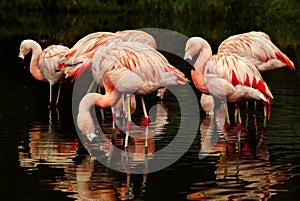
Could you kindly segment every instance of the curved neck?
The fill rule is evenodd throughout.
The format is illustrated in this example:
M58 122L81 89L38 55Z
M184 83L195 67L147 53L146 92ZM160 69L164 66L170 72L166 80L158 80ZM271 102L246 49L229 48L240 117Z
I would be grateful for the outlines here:
M205 43L201 49L199 51L199 56L196 61L194 65L195 69L199 72L203 72L204 70L205 65L207 61L211 58L212 54L212 51L210 45L207 43Z
M80 102L79 107L79 113L82 112L90 111L90 108L95 105L98 107L103 108L109 108L113 106L118 101L120 97L120 93L116 90L112 92L108 92L106 91L105 95L104 95L97 93L89 93L84 96Z
M199 55L194 65L195 70L192 70L191 75L193 82L197 89L204 93L208 93L208 90L205 83L205 76L204 74L206 65L208 61L212 56L212 50L208 42L205 40L201 38L197 38L194 42L194 49L193 54L195 54L199 53Z
M199 72L196 70L192 70L191 73L191 77L194 84L197 89L203 93L208 93L208 90L205 83L204 74Z
M30 48L31 46L32 55L30 65L30 71L33 77L38 80L45 80L44 76L42 75L40 70L39 63L40 56L42 52L41 46L36 42L32 40Z

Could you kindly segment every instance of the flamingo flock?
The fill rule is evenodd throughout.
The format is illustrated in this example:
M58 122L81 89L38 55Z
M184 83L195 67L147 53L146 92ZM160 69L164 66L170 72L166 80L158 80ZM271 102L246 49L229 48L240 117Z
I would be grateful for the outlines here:
M50 82L50 95L48 107L52 106L52 86L57 83L61 84L65 77L72 77L72 82L86 72L91 72L97 85L105 89L105 94L95 93L87 93L80 102L78 110L77 125L80 130L92 144L99 142L99 138L95 132L94 122L90 113L90 108L96 106L102 108L111 108L114 121L114 108L123 108L123 116L126 120L124 147L128 146L131 124L131 115L136 109L135 95L140 96L144 115L145 135L145 147L147 147L147 131L150 121L143 96L151 94L160 90L164 91L169 85L183 85L190 82L184 74L179 70L180 66L174 66L156 49L157 45L154 37L144 31L130 30L116 32L98 32L92 33L82 38L70 48L60 45L52 45L43 50L39 44L32 40L25 40L21 42L19 57L23 58L31 51L30 72L35 79ZM273 44L270 38L266 33L253 31L247 33L231 36L221 43L216 54L213 54L210 44L202 37L190 37L186 43L184 59L192 60L194 56L199 55L191 71L191 81L202 94L200 101L202 108L209 115L214 115L215 100L220 99L236 105L237 117L237 127L241 129L242 123L239 104L247 100L263 101L265 118L270 118L271 110L271 103L273 96L270 88L263 78L261 72L286 66L295 71L294 63ZM228 107L226 103L226 121L225 128L229 130L230 122ZM59 104L60 86L55 104Z

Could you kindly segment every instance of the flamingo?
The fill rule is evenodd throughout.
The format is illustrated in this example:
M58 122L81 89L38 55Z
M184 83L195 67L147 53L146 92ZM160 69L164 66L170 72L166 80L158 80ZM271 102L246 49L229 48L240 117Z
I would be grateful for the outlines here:
M156 49L156 42L154 38L149 34L143 31L137 30L125 30L114 33L110 32L97 32L89 34L77 42L60 61L62 69L63 67L66 77L73 77L73 81L87 70L89 70L92 65L92 61L95 53L98 48L102 46L109 46L125 41L140 42L148 45ZM89 88L88 92L89 92L94 82L92 82ZM163 94L163 89L159 90L159 94ZM112 108L112 112L114 116L114 108ZM103 116L103 111L101 108L102 118ZM101 85L101 80L97 83ZM126 115L125 111L122 112ZM125 107L123 105L123 110Z
M293 62L277 47L273 44L270 38L266 33L262 32L251 31L246 33L235 35L228 38L221 43L218 49L218 53L226 53L228 52L237 54L242 57L245 58L255 65L260 72L266 72L264 71L280 68L286 66L295 71L295 68Z
M246 99L252 99L264 101L268 107L268 119L270 116L270 101L273 97L269 88L254 65L247 60L235 54L229 53L220 53L213 55L209 43L201 37L192 37L186 42L185 54L184 58L192 59L199 52L199 56L194 64L194 68L191 73L192 79L197 89L204 93L209 94L217 98L226 98L228 102L239 102ZM227 122L226 126L228 129L230 124L227 106L226 114ZM241 117L238 109L239 118L238 123L238 127L241 127Z
M30 65L30 71L33 77L38 80L43 81L48 81L50 85L50 95L48 104L48 108L50 108L52 103L52 86L58 82L60 83L57 96L56 103L56 107L59 100L61 85L61 81L64 77L64 72L58 69L59 61L69 49L68 47L60 45L52 45L43 50L37 42L33 40L28 39L21 42L20 47L19 57L23 59L28 53L32 52L32 55Z
M265 72L265 71L279 68L284 67L288 67L292 70L296 70L295 69L293 62L277 47L273 44L270 38L266 33L258 31L253 31L245 33L231 36L223 41L218 48L218 53L234 53L246 59L255 65L259 72ZM205 102L209 101L213 97L205 96L200 98Z
M77 42L60 61L61 65L60 67L63 68L66 75L66 77L73 77L73 81L80 75L90 68L92 65L92 61L95 51L101 46L109 46L118 43L126 41L139 42L146 44L156 49L156 42L154 38L149 34L143 31L137 30L125 30L114 33L110 32L97 32L89 34Z
M120 98L121 94L126 94L128 98L133 94L145 95L150 94L162 87L170 85L179 85L186 84L188 80L183 73L169 63L166 58L153 48L145 44L134 42L125 42L108 47L99 47L93 61L92 72L97 83L101 78L106 92L104 95L95 93L89 93L83 97L79 105L79 112L77 118L78 127L82 132L84 134L89 134L94 132L94 124L90 114L90 108L94 105L103 108L108 108L115 105L116 101ZM128 116L126 126L125 149L128 145L128 140L131 123L131 116L130 112L127 112ZM149 118L147 114L144 100L142 96L143 113L144 111L146 131L149 123ZM147 132L145 132L146 147L148 146L147 139ZM130 98L128 101L128 108L130 108Z

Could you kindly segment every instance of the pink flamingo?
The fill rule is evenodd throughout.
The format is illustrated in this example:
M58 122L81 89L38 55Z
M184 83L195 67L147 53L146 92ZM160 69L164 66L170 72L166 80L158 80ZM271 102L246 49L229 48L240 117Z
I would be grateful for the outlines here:
M97 78L101 78L106 92L105 95L94 93L88 93L81 101L79 107L79 113L77 119L78 128L85 134L94 133L94 124L90 114L90 108L94 105L103 108L108 108L115 105L121 94L125 94L129 97L133 94L145 95L150 94L163 86L183 84L189 82L183 73L171 65L165 58L165 57L153 48L145 44L134 42L124 42L108 47L101 47L96 51L100 51L99 56L93 58L92 74ZM128 147L128 140L131 123L131 116L130 112L127 112L128 116L126 127L125 147ZM147 130L149 122L149 118L147 114L143 97L142 100L143 110L145 117L145 125ZM145 137L146 141L145 145L147 148L147 132ZM130 98L128 101L128 108L130 108Z
M128 41L139 42L150 45L151 47L156 48L156 42L154 38L146 32L137 30L126 30L114 33L110 32L97 32L89 34L78 41L67 53L60 61L60 68L63 68L66 75L66 77L73 77L73 81L79 76L85 72L85 71L89 70L92 65L92 61L95 53L97 49L101 46L110 46L124 41ZM89 92L95 82L92 82L87 92ZM101 108L102 119L104 119L104 113ZM114 108L112 108L112 112L114 116ZM97 84L101 83L101 79ZM122 112L125 114L125 111ZM122 107L125 108L125 106Z
M273 98L268 86L264 81L255 66L247 60L235 54L227 53L221 53L213 55L211 48L207 41L199 37L192 37L187 41L185 51L185 57L190 59L198 53L200 54L194 65L195 70L191 72L192 79L197 89L204 93L209 94L217 98L222 98L226 97L227 101L232 102L238 102L247 99L263 100L268 106L268 119L270 116L270 99ZM238 110L239 117L238 122L238 126L241 127L241 119L239 109ZM227 106L227 127L230 124Z
M255 65L260 72L263 72L268 70L280 68L286 66L295 71L295 68L293 62L278 48L273 44L270 38L267 34L263 32L258 32L252 31L246 33L235 35L228 38L221 43L218 49L218 53L228 53L228 52L237 54L242 57L245 58Z
M252 31L245 33L231 36L225 40L221 43L218 49L218 53L234 53L246 59L255 65L257 69L261 72L274 69L280 68L286 66L295 71L295 68L293 62L278 48L273 44L270 38L267 34L263 32ZM202 98L206 102L210 101L212 97L206 96Z
M72 76L74 81L78 75L79 76L91 67L94 54L100 46L110 46L122 42L126 41L139 42L149 45L156 49L156 42L154 38L146 32L138 30L124 30L126 31L115 32L117 33L107 32L96 32L88 35L83 38L76 43L60 61L62 69L63 67L66 77Z
M56 102L57 106L60 94L61 84L60 80L61 81L64 77L63 71L58 70L59 63L58 62L70 48L60 45L52 45L43 50L39 44L35 41L30 39L21 41L19 57L23 59L28 53L32 52L32 55L30 65L30 71L33 77L38 80L43 81L48 81L50 85L50 96L48 106L49 109L51 107L52 95L52 86L58 82L60 82Z

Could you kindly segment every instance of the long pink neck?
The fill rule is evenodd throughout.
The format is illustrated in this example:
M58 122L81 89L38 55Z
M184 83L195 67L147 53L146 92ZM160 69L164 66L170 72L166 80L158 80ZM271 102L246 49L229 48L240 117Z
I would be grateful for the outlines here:
M105 95L104 95L97 93L89 93L84 96L80 103L79 108L79 113L81 112L85 112L89 111L92 106L96 105L97 107L104 108L109 108L114 105L118 101L120 97L120 93L116 90L112 92L106 92Z
M30 65L30 71L33 77L38 80L45 80L44 76L42 75L40 70L39 63L40 56L42 52L41 46L37 43L33 41L32 40L31 45L32 55Z
M196 61L194 65L195 69L199 72L203 72L204 70L204 68L207 62L211 57L212 56L212 52L211 48L207 42L207 45L203 45L205 46L200 50L199 55L199 56Z
M205 83L205 77L204 73L207 62L211 57L212 55L212 51L210 46L205 40L203 44L202 42L202 47L199 51L199 56L194 64L195 70L192 70L191 75L193 82L197 89L204 93L208 93L208 90Z

